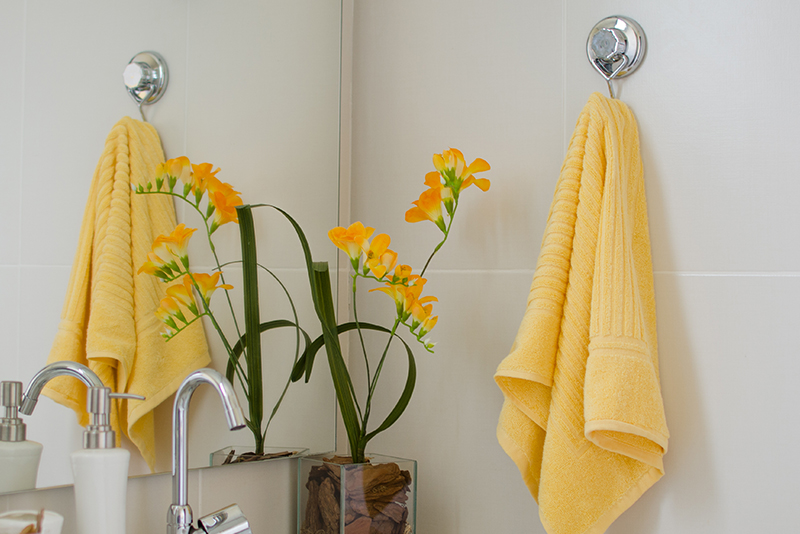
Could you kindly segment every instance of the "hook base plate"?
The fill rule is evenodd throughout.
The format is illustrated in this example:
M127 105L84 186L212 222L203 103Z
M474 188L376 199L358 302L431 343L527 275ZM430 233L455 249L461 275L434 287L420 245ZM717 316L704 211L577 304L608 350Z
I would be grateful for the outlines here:
M597 23L592 29L587 40L587 55L592 64L607 80L626 77L636 70L644 57L646 50L646 37L640 25L632 19L621 16L610 16Z
M168 71L166 62L162 56L156 52L146 51L134 56L130 61L123 75L125 85L131 97L139 106L152 104L158 101L163 95L168 84Z

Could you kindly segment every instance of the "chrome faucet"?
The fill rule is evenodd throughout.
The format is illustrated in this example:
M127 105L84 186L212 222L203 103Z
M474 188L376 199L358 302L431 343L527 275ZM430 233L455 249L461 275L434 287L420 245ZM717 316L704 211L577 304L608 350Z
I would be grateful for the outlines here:
M188 477L187 423L189 402L196 388L203 382L213 386L221 398L227 423L231 431L245 427L245 420L238 400L230 382L217 371L205 368L196 371L187 376L178 388L173 407L172 475L173 479L173 502L167 514L167 534L189 534L201 530L209 534L252 534L249 524L236 504L199 519L200 529L194 528L191 508L188 504L187 490Z
M58 376L72 376L79 379L89 387L104 387L104 385L98 376L87 367L79 363L71 361L59 361L46 366L37 373L32 379L23 395L21 404L19 410L22 414L28 415L32 414L37 404L39 395L44 386L52 379Z

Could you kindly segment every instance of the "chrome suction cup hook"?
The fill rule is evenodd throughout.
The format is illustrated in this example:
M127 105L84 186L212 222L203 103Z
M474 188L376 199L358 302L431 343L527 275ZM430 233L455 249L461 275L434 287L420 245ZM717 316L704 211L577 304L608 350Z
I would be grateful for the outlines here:
M639 66L645 54L646 48L646 38L644 32L637 22L629 18L618 16L613 16L602 20L594 26L587 41L587 54L592 65L607 82L611 98L617 97L611 80L628 76Z
M142 120L146 121L141 105L149 105L158 101L163 95L168 84L168 70L166 62L162 56L155 52L146 51L138 54L132 58L123 73L123 81L131 97L137 104Z

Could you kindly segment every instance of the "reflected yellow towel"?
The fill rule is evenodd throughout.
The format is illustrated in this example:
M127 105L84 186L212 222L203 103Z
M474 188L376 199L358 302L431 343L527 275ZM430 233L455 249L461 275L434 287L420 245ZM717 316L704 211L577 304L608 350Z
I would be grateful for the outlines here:
M119 442L121 428L137 447L152 471L155 465L153 409L176 391L180 383L187 374L210 363L208 348L202 326L199 321L167 344L159 334L163 326L154 314L165 294L166 285L145 274L137 275L138 266L143 263L155 237L169 234L177 224L171 197L163 195L135 195L131 186L146 182L154 176L157 165L164 160L159 137L151 125L125 117L116 124L106 139L105 148L95 171L84 215L77 249L61 319L48 361L72 360L89 366L112 391L138 394L146 397L145 401L119 401L114 403L111 421ZM59 377L49 383L44 392L47 396L75 410L82 427L89 423L85 409L86 387L72 377Z
M495 378L505 397L497 432L499 442L520 469L524 481L538 503L541 520L548 534L600 534L663 475L662 455L667 451L668 434L659 383L654 292L645 196L637 127L633 114L625 104L594 93L580 115L556 189L526 310L510 354L499 365Z

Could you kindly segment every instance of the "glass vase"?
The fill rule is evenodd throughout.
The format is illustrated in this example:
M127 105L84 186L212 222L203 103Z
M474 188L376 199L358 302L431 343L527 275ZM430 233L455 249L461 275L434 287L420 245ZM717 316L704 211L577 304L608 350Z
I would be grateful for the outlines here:
M349 457L342 457L329 453L301 457L298 462L298 534L415 534L416 514L416 489L417 461L367 453L367 462L353 465Z

